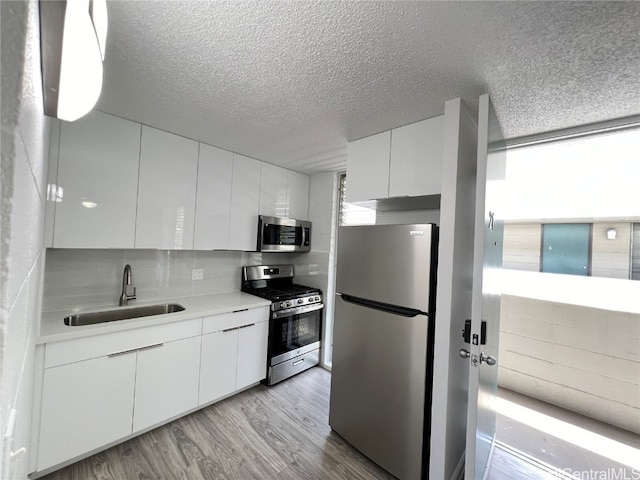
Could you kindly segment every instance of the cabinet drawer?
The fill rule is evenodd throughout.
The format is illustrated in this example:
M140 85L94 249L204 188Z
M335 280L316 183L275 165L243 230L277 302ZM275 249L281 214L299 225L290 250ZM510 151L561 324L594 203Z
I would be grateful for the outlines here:
M197 318L178 322L104 334L47 344L45 352L45 368L66 364L99 357L156 344L201 335L202 318Z
M268 321L269 317L269 306L265 306L257 308L232 312L223 314L208 316L203 318L203 334L234 328L250 324Z

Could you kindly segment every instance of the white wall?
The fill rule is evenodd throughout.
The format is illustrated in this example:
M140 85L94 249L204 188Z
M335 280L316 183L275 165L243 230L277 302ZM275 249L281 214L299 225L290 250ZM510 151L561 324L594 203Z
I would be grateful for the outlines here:
M319 288L323 291L325 308L324 312L322 364L327 367L331 367L333 322L336 258L335 251L338 202L339 174L335 172L328 172L310 176L309 213L309 219L312 223L311 253L292 255L296 282Z
M469 363L458 356L459 349L465 346L461 334L465 319L471 318L471 294L473 267L473 240L475 204L475 181L477 157L477 114L458 99L453 99L445 103L445 138L440 225L439 257L436 314L432 410L430 479L456 479L463 465L465 447L469 370Z
M640 197L637 193L637 180L640 176L640 129L634 129L508 150L505 213L505 220L526 219L565 219L586 218L631 219L640 217Z
M1 212L1 243L0 266L1 277L0 362L0 443L0 478L26 478L29 452L20 449L28 449L34 365L34 342L40 310L41 274L44 262L44 248L43 237L47 164L44 149L44 139L48 132L48 121L44 118L41 85L38 2L34 1L0 2L2 38L2 117ZM5 440L8 417L13 408L16 412L13 442ZM11 457L10 452L21 452Z
M439 225L440 221L440 210L436 209L430 210L419 210L397 211L376 211L376 224L380 225L397 224L418 224L433 223Z

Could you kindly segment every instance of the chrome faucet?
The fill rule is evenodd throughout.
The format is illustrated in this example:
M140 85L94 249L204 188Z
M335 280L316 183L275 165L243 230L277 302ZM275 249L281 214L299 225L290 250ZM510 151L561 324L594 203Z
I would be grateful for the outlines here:
M128 263L124 268L123 275L122 287L122 291L119 302L119 306L127 306L129 300L136 300L136 288L132 286L132 274L131 267ZM134 290L132 294L128 293L132 290L130 289Z

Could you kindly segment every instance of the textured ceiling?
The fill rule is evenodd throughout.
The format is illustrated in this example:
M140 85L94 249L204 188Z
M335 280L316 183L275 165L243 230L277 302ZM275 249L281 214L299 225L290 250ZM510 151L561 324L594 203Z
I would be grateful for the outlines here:
M443 113L445 100L460 97L474 101L481 93L490 93L507 139L640 113L640 2L469 2L257 1L209 1L171 2L139 1L109 1L109 29L103 92L97 109L306 173L344 168L348 141Z

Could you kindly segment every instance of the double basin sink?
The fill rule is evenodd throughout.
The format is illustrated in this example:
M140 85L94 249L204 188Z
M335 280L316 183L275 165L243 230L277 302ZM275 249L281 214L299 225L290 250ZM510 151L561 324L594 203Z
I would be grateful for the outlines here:
M162 304L121 309L87 313L82 313L68 316L64 318L65 325L72 326L81 326L143 317L166 314L184 311L186 309L182 305L170 303L171 304Z

